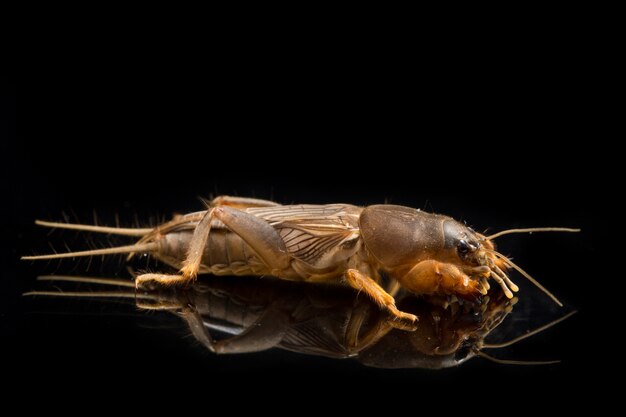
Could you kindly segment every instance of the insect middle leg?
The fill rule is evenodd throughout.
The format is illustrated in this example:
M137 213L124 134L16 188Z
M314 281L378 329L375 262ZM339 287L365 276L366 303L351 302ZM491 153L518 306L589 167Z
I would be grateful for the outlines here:
M145 274L136 278L136 287L145 287L155 284L165 286L183 285L192 282L198 273L211 228L212 219L218 219L234 233L240 237L252 248L265 264L271 274L279 276L282 271L289 267L291 258L288 254L284 243L274 228L265 221L251 214L229 207L213 207L208 210L196 227L193 234L186 258L178 275Z
M359 291L363 291L377 304L382 308L386 309L393 317L396 320L389 323L396 327L404 329L408 327L413 327L418 320L417 316L407 313L398 310L395 304L395 299L371 278L367 276L355 269L348 269L344 274L346 281L350 286Z

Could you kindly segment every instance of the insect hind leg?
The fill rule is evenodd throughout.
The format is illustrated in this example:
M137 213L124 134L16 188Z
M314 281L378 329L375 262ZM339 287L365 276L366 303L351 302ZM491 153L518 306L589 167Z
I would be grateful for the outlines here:
M267 200L258 199L254 198L238 197L230 196L218 196L208 203L210 207L221 207L226 206L235 208L239 209L259 207L271 207L280 206L280 204Z
M216 208L212 208L206 212L196 227L193 234L185 262L178 275L156 274L151 273L138 276L135 281L136 288L151 289L155 287L165 287L185 285L194 281L198 273L204 249L208 240L211 227L211 223L214 217Z
M219 220L234 233L240 237L252 248L265 264L272 275L278 275L290 266L291 258L287 251L283 241L274 228L265 221L251 214L229 207L214 207L207 211L196 227L194 231L185 261L179 275L145 274L136 278L136 287L168 286L183 285L193 282L198 273L211 228L211 223L214 218Z

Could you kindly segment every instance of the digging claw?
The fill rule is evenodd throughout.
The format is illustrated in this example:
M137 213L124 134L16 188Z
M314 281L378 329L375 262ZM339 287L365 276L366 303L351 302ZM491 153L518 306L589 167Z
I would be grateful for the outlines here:
M487 293L486 288L478 281L470 279L467 285L463 287L456 287L456 296L463 299L474 303L478 303Z

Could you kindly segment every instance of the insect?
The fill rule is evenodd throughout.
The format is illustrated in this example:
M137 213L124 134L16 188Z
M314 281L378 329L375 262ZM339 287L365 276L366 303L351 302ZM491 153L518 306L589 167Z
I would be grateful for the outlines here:
M477 300L489 290L491 279L497 283L509 299L519 290L506 273L508 269L515 269L561 305L557 298L508 258L496 251L493 239L506 234L541 231L557 231L574 232L579 229L558 228L510 229L487 237L449 217L395 205L375 205L362 208L347 204L309 205L282 205L269 201L237 197L221 196L207 203L207 210L175 217L170 221L151 229L129 229L36 221L43 226L140 237L134 245L78 252L22 257L26 260L37 260L126 253L131 257L138 253L149 253L161 261L178 269L178 274L147 273L136 277L136 288L152 288L160 286L183 286L192 283L198 274L274 276L286 280L344 284L366 294L393 317L398 328L412 329L418 316L398 310L393 296L378 285L385 274L410 292L420 295L451 295L470 300Z

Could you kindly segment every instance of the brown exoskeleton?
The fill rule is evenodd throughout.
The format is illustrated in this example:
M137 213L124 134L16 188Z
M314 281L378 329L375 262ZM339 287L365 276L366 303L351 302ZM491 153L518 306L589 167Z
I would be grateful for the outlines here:
M22 258L35 260L124 253L149 253L165 263L179 269L179 274L171 275L150 273L138 276L135 284L139 288L190 284L200 272L221 275L268 275L294 281L343 283L367 294L373 301L391 314L398 328L414 328L417 316L398 310L394 298L379 285L381 274L386 274L414 294L453 295L473 301L488 292L490 279L495 280L509 299L518 288L505 273L508 268L515 268L558 302L559 301L510 260L495 250L492 239L506 233L538 231L578 231L574 229L553 228L535 229L514 229L487 236L478 233L449 217L395 205L376 205L363 208L346 204L284 206L270 201L222 196L210 202L207 210L176 217L171 221L151 229L127 229L59 223L36 222L43 226L117 234L142 237L133 245L106 249L39 256L28 256Z

